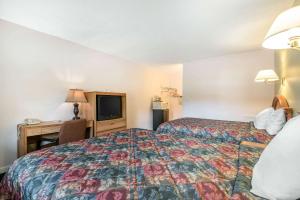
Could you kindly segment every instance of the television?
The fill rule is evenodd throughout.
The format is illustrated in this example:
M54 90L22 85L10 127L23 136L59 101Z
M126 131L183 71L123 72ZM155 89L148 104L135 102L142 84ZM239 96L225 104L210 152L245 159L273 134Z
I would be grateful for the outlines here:
M122 118L122 96L102 95L96 95L96 117L97 121L111 120L113 119Z

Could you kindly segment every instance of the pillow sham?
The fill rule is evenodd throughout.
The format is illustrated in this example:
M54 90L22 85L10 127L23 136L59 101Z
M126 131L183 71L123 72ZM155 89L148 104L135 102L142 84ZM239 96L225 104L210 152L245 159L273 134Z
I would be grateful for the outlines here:
M267 108L262 111L256 115L255 119L254 120L254 125L256 129L266 129L268 121L271 115L274 111L275 110L271 107L269 108Z
M269 117L268 122L267 120L266 131L271 135L276 135L283 127L286 122L286 118L284 109L280 109L273 111Z
M252 183L252 187L251 192L259 196L269 199L295 199L300 198L300 144L300 136L299 132L300 128L300 115L288 121L282 130L274 138L265 149L262 154L259 160L255 166L253 172Z

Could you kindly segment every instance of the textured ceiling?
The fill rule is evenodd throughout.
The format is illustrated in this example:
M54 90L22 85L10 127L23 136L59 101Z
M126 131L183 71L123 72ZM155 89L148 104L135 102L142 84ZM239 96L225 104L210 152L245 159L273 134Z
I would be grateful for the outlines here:
M208 57L221 55L250 50L260 48L264 37L276 16L282 11L288 8L293 4L293 0L17 0L0 0L0 18L38 31L59 37L106 53L128 59L136 62L157 64L174 63L182 63Z

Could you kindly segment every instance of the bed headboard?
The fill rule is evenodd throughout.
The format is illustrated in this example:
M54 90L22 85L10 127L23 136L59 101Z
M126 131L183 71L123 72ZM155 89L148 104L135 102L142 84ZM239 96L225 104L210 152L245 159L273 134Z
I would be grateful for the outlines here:
M292 118L293 116L293 109L289 107L289 105L285 97L281 95L274 97L272 104L272 106L275 110L278 109L283 108L285 111L286 119L288 120Z

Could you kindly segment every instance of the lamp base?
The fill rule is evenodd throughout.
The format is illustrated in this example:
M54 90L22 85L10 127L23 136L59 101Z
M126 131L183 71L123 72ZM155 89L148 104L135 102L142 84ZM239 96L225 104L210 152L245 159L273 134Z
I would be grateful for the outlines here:
M77 103L72 104L74 105L74 110L73 110L75 117L74 115L73 120L77 120L81 118L78 116L79 112L79 104Z

